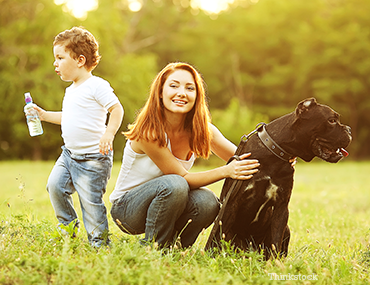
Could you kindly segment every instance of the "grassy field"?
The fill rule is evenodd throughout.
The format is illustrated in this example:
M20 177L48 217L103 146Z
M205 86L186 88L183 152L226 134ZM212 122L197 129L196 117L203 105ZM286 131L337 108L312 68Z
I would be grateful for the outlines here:
M344 161L337 164L329 164L318 161L307 163L300 161L296 164L295 184L291 200L289 225L292 233L289 255L286 259L263 261L257 253L235 253L225 244L225 250L216 256L211 256L203 250L211 228L207 229L199 238L192 248L185 250L175 249L168 251L161 251L138 245L140 236L124 235L113 223L109 215L112 244L112 248L103 248L97 251L91 248L87 242L85 230L82 228L76 239L60 238L55 229L57 221L44 186L54 162L0 162L1 183L0 198L0 284L200 284L370 284L370 252L369 245L370 211L370 162L356 162ZM116 161L105 198L106 204L110 210L108 198L113 189L121 163ZM218 195L222 186L221 182L210 186ZM74 196L76 208L78 208L78 197Z

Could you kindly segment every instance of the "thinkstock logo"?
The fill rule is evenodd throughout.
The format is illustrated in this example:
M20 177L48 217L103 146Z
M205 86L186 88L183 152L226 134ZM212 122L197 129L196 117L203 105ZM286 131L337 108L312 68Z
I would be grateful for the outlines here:
M301 281L310 280L318 280L318 276L317 274L305 275L297 274L299 275L289 274L282 274L272 273L268 273L268 275L270 278L270 280L303 280Z

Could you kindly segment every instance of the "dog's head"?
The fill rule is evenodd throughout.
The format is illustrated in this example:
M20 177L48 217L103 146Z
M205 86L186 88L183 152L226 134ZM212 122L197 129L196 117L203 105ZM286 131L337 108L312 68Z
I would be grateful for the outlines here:
M316 99L310 98L299 103L295 111L295 130L300 139L305 146L306 152L300 157L306 161L311 161L316 156L328 162L336 163L344 157L348 155L348 153L345 149L350 143L352 139L350 127L340 123L339 119L340 115L328 106L317 103Z

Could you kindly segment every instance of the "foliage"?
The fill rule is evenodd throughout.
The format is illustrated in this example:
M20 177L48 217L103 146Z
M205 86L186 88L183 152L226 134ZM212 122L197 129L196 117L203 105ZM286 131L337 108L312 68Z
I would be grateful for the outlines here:
M367 142L370 138L370 98L367 93L370 89L370 65L368 53L370 45L370 19L367 15L370 5L368 0L329 1L325 0L299 1L262 0L258 1L242 0L234 1L226 11L214 16L191 7L191 0L144 0L141 11L133 12L128 9L128 0L99 1L98 9L89 13L85 20L75 19L50 0L2 0L0 15L0 101L0 159L30 158L37 159L56 159L61 144L60 127L44 123L44 136L31 139L28 135L22 110L24 102L23 93L30 90L35 102L46 109L60 110L65 87L69 85L53 75L51 45L55 34L76 25L85 26L98 38L103 59L94 73L110 81L125 109L125 118L121 131L131 122L147 97L150 84L158 70L171 61L186 61L196 66L206 80L211 111L217 124L222 112L230 113L227 107L239 102L241 109L248 107L251 117L262 117L269 121L294 110L297 103L306 97L316 97L318 101L331 106L342 115L342 121L351 126L354 138L349 150L352 158L364 158L370 156L370 146ZM250 130L245 130L220 127L233 140ZM116 159L121 158L125 138L118 135L115 141Z
M53 163L49 162L0 162L0 172L4 174L3 189L0 194L0 284L184 284L342 284L366 284L370 283L369 212L370 199L368 193L370 162L341 162L335 165L316 161L308 164L300 161L296 164L295 185L290 204L290 214L289 223L292 234L288 258L264 261L259 253L237 252L225 242L222 250L213 255L203 249L209 235L210 227L201 234L194 246L187 249L172 248L166 251L140 245L139 240L142 236L130 236L122 233L109 217L110 229L112 236L112 247L95 250L89 246L83 226L75 239L71 239L58 233L56 227L57 223L44 185ZM119 171L119 163L114 166L111 182L115 182ZM275 280L276 276L284 278L297 278L301 277L301 281ZM209 186L212 190L219 194L223 184ZM317 281L302 281L303 276L317 276ZM114 185L109 183L105 199L110 194ZM75 204L78 210L77 196ZM81 219L81 210L77 211Z
M305 1L294 0L290 1L262 0L255 5L245 1L238 1L235 7L220 14L215 20L200 12L191 23L182 26L181 31L169 37L165 44L171 46L172 53L183 60L194 63L203 74L208 86L211 109L224 109L235 96L242 105L246 105L255 113L261 113L268 116L270 120L294 110L297 103L305 98L316 97L320 103L328 104L342 115L342 121L351 126L354 137L350 152L358 158L370 155L370 150L364 139L370 137L368 112L370 101L368 94L370 80L368 76L370 66L368 56L370 30L366 13L369 3L365 0L335 1L325 1L321 0ZM163 64L171 59L161 46L154 45L150 50L159 54Z
M72 18L67 15L61 15L58 7L46 0L38 1L30 1L19 0L15 1L1 1L2 8L0 12L1 25L0 34L0 78L1 82L0 87L0 117L1 157L7 158L16 157L23 158L33 153L35 158L40 157L42 151L51 152L59 139L49 133L47 126L42 147L39 139L27 144L21 143L28 135L23 112L24 99L23 92L30 91L36 102L42 101L41 106L52 109L60 108L63 92L59 97L55 91L62 88L61 82L52 80L52 60L51 45L55 31L62 28L62 22L71 26ZM44 94L56 94L53 96L41 96Z
M0 106L0 159L18 158L37 159L55 159L60 151L60 147L62 143L59 126L43 123L44 133L41 137L29 138L28 131L23 112L24 99L23 92L30 91L35 103L47 110L57 111L61 109L64 90L70 83L63 82L53 72L53 65L52 43L56 34L73 26L79 26L85 24L62 11L61 7L48 0L37 1L33 0L29 1L19 0L13 1L3 0L0 14L1 20L0 36L2 40L0 44L0 98L2 102ZM121 20L119 10L114 10L109 13L98 14L102 21L108 22L117 16L117 25L110 27L112 33L106 33L106 27L92 18L90 22L86 22L86 26L97 38L101 46L100 51L103 57L101 62L93 73L109 81L125 108L126 119L122 125L122 129L131 121L135 114L135 110L140 108L145 100L150 82L155 74L155 56L150 54L144 55L137 55L133 53L123 53L121 46L113 43L118 39L117 35L124 35L127 28L124 24L119 24ZM116 145L119 144L115 155L122 157L121 149L124 142L123 136L117 135Z
M230 104L227 109L223 110L215 110L212 114L212 120L215 125L222 131L223 135L235 144L238 145L241 139L242 135L246 135L255 129L258 123L265 122L268 120L267 116L262 115L254 113L247 107L240 104L237 98L232 98Z

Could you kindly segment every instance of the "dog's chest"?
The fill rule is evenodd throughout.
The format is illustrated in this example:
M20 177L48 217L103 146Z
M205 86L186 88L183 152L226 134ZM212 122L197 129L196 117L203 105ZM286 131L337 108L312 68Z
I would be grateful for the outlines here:
M248 195L251 198L263 199L263 197L267 199L268 200L272 199L272 200L276 201L277 196L279 187L275 184L272 181L271 177L267 176L264 176L257 179L253 179L247 186L244 190L244 194Z
M272 178L268 176L264 176L257 179L253 179L247 186L244 190L244 200L250 200L253 204L249 209L249 215L253 215L252 219L252 223L258 221L260 217L261 213L266 211L266 207L270 207L273 208L278 198L279 194L279 186L273 183ZM250 211L252 207L255 211Z

